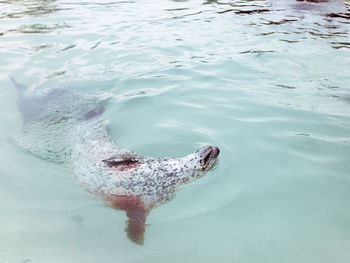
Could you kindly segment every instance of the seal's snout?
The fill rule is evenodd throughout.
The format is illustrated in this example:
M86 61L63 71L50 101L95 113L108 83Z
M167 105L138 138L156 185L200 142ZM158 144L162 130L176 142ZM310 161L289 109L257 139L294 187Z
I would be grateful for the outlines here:
M214 146L206 146L200 150L200 160L203 170L209 170L214 164L220 152L219 148Z

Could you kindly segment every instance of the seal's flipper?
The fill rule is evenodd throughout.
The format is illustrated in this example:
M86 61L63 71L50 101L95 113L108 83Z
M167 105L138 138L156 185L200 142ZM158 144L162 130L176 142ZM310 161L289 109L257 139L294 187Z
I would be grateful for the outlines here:
M111 157L113 158L106 159L101 161L105 163L110 167L114 167L115 168L123 166L131 167L135 165L135 164L139 162L140 161L131 158L121 159L122 160L118 159Z
M141 208L132 208L134 209L127 210L128 221L128 225L126 229L127 235L130 240L137 244L142 245L143 245L144 241L145 226L146 218L148 213L145 209Z
M18 93L18 104L19 110L23 118L23 120L24 124L25 124L36 118L41 115L43 111L43 107L42 106L43 102L33 96L30 96L27 91L29 90L29 87L16 81L10 74L9 77L16 88Z
M113 208L126 211L126 214L128 218L128 224L126 230L128 238L135 243L141 245L144 243L145 224L147 216L149 212L144 206L142 202L138 197L131 195L112 195L107 198L107 200Z
M14 85L17 89L20 94L24 92L28 89L29 89L29 87L17 82L10 74L9 76Z
M54 115L58 112L60 112L60 108L68 103L63 101L66 93L63 89L53 89L48 92L43 94L39 94L34 92L29 92L30 88L18 82L11 76L9 76L11 80L16 88L18 92L18 102L19 110L23 118L24 124L37 120L44 116Z
M91 120L96 118L100 116L104 113L105 109L106 108L102 105L98 105L92 108L87 108L83 110L78 118L78 120Z
M134 152L124 149L120 149L119 153L101 161L111 168L118 168L122 169L124 167L133 167L137 165L140 161L144 159L144 157Z

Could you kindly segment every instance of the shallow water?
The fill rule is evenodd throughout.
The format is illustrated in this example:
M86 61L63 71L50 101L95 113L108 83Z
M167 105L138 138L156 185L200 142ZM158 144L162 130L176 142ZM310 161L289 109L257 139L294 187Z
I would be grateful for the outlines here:
M34 1L0 1L0 179L0 262L250 262L318 262L348 262L350 257L350 66L349 12L337 3L295 5L294 1L95 1L97 2ZM78 187L68 169L64 166L38 158L12 143L11 136L21 130L22 120L17 107L17 93L9 79L9 74L35 91L44 91L54 87L65 87L98 96L113 96L103 117L109 124L114 138L122 145L147 156L183 156L206 144L217 145L221 150L218 163L206 176L184 187L173 200L153 210L148 217L145 244L138 246L129 241L125 234L125 213L108 208Z

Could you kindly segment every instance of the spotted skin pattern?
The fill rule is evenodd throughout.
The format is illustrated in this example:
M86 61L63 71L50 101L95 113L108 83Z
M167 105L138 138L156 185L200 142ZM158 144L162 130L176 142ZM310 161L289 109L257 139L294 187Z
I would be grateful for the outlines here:
M98 120L80 122L75 126L70 137L74 146L72 150L73 169L78 181L82 187L88 191L100 196L106 201L108 205L114 208L126 211L128 219L127 235L133 241L138 244L142 244L144 239L145 226L146 218L150 210L162 202L170 200L180 185L190 182L199 177L203 176L214 164L219 153L219 148L212 146L206 146L199 150L191 154L181 158L147 158L139 155L133 152L122 148L115 143L104 124Z
M214 164L219 154L219 149L214 146L206 146L199 150L182 158L148 158L121 147L114 141L106 125L99 118L105 110L103 103L89 99L84 101L81 96L77 99L66 91L54 90L39 96L30 92L28 88L11 78L19 94L19 108L22 114L24 123L22 138L30 134L34 135L27 137L33 142L25 145L29 145L29 151L44 159L61 163L66 163L72 170L79 184L86 190L100 197L112 208L125 211L128 218L128 222L126 231L128 238L137 244L143 244L146 219L151 209L161 203L171 199L180 185L190 182L199 177L203 176Z

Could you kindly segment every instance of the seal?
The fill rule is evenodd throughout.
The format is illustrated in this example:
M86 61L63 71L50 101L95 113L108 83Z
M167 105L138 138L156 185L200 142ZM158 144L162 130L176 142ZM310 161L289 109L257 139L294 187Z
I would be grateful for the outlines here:
M208 145L184 157L178 158L155 158L145 157L125 148L119 146L112 137L107 125L99 118L105 110L104 102L96 100L74 99L75 95L63 90L53 90L39 96L30 92L28 87L18 83L11 77L19 93L19 109L23 116L25 133L39 134L40 140L44 142L45 146L35 150L28 149L42 158L55 161L59 160L67 164L71 167L78 182L84 189L93 194L102 198L109 207L125 211L127 216L127 226L126 230L128 238L136 244L144 244L144 239L146 219L151 209L162 203L171 199L180 186L204 175L215 163L220 152L217 147ZM64 146L57 147L58 142ZM65 155L63 159L61 155Z

